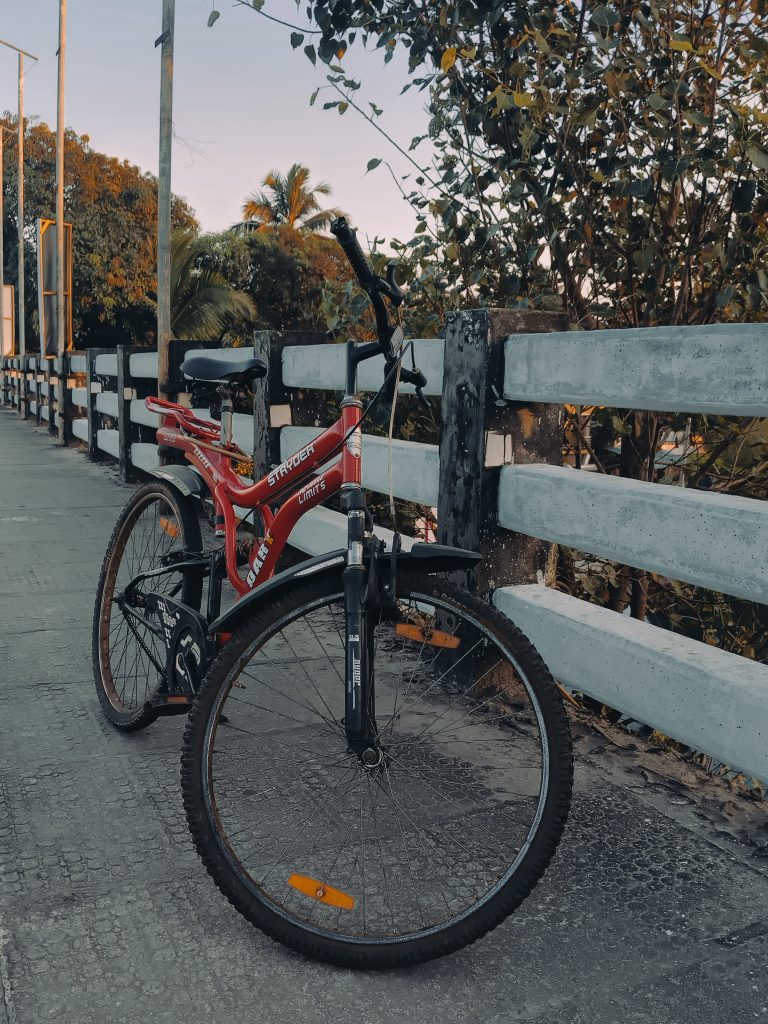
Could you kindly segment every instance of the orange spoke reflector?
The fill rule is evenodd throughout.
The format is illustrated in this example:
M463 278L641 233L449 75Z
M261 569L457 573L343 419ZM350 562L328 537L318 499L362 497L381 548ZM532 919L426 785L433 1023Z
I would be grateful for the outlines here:
M179 527L172 521L166 518L162 517L159 520L160 527L169 537L176 538L179 533Z
M455 649L460 646L461 641L459 637L437 630L429 630L416 625L405 623L398 623L395 628L396 634L418 642L432 645L437 647Z
M288 880L288 884L300 892L323 903L346 910L352 910L356 904L354 898L341 891L309 877L293 873Z

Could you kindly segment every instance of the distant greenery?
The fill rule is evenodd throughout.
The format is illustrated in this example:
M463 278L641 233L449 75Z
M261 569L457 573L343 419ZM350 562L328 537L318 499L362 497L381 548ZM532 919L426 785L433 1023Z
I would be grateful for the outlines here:
M173 337L186 340L200 340L219 339L236 324L254 321L256 312L253 302L244 292L234 290L224 275L205 260L206 252L203 241L190 232L177 231L173 234L171 258L171 326Z
M76 345L150 340L155 334L156 313L152 296L156 289L157 178L132 164L92 150L88 137L68 129L65 136L65 218L73 224L73 323ZM27 122L25 136L25 282L28 338L37 337L37 266L34 225L38 217L53 218L55 214L55 134L44 124ZM7 115L0 119L10 133L5 144L4 176L5 194L4 246L6 283L17 284L17 152L15 119ZM190 207L176 196L173 201L173 227L194 232L199 228Z
M232 328L235 333L256 329L326 330L328 326L323 304L343 289L350 276L351 272L335 240L307 231L297 231L286 224L263 231L243 233L229 231L201 236L200 244L205 254L201 264L216 270L235 288L249 296L253 304L253 315Z
M184 199L173 199L172 322L174 336L190 340L216 338L247 343L254 328L322 330L343 325L336 311L351 273L335 241L316 233L338 210L322 210L317 197L331 194L328 183L311 184L309 170L297 162L284 174L274 170L264 179L265 191L247 201L248 231L199 236L199 225ZM156 336L156 288L157 179L133 165L93 150L87 137L68 130L65 137L65 218L73 224L73 322L76 347L125 343L153 343ZM25 137L25 283L28 338L37 338L37 262L34 224L38 217L55 217L55 136L46 125L27 122ZM4 156L5 216L4 223L5 283L16 285L17 270L16 179L16 122L7 114L0 121L8 131Z

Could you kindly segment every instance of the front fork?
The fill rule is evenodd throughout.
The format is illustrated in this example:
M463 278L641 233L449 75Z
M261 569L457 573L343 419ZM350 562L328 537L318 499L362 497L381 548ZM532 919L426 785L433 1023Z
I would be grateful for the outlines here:
M374 626L364 602L368 576L364 560L365 546L366 515L362 491L348 497L348 539L347 562L343 575L345 603L346 656L345 661L345 731L349 748L370 765L380 758L376 742L378 733L375 717L374 651Z

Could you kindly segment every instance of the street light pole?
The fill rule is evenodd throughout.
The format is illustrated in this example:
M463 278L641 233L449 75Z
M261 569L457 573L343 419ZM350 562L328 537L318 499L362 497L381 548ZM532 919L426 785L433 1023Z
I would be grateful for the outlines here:
M17 214L18 226L18 280L17 284L18 298L18 326L19 350L22 357L26 355L25 325L24 259L24 116L23 112L24 100L24 53L18 52L18 177L17 190L18 210ZM23 414L26 416L26 408Z
M4 355L5 333L4 284L4 173L4 146L5 128L0 123L0 355Z
M170 291L171 267L171 179L173 61L175 9L175 0L163 0L159 137L158 224L158 295L157 299L158 349L158 394L162 396L169 392L169 345L171 338L171 300Z
M4 46L15 51L18 55L18 181L17 186L18 208L18 278L17 288L19 317L18 315L19 347L21 355L26 355L24 305L24 170L23 164L24 134L23 100L24 96L24 57L26 56L37 62L37 57L4 40L0 39L0 45Z
M57 109L56 180L56 232L57 252L56 275L57 299L57 351L60 367L58 408L59 412L58 439L63 443L65 439L65 407L66 375L64 369L67 327L65 320L65 238L64 215L64 87L66 40L66 0L59 0L58 92Z

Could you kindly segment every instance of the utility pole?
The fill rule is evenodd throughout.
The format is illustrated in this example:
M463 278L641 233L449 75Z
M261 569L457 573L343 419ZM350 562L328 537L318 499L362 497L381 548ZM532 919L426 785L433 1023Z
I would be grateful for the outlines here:
M17 289L19 314L18 318L19 348L21 356L26 354L24 309L24 191L23 170L24 123L23 110L24 80L24 59L25 55L37 63L37 57L4 40L0 39L0 44L18 53L18 183L17 187L18 205L18 285Z
M172 101L175 0L163 0L159 137L158 228L158 296L157 300L158 348L158 395L167 395L170 389L169 374L169 345L171 338L170 282L171 278L171 161L172 139Z
M60 363L58 408L59 412L58 439L62 444L65 440L65 409L66 375L64 365L67 335L67 325L65 317L65 242L64 209L64 97L66 42L66 0L59 0L58 90L57 111L56 178L56 232L57 252L56 275L57 299L57 352Z
M19 352L22 357L26 355L25 322L24 263L24 121L23 111L24 91L24 53L18 52L18 179L17 188L18 210L17 214L18 224L18 324Z
M4 179L3 173L4 169L4 144L5 128L0 123L0 355L4 354L5 328L4 285Z

